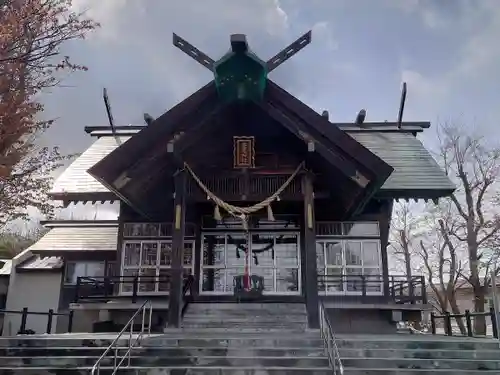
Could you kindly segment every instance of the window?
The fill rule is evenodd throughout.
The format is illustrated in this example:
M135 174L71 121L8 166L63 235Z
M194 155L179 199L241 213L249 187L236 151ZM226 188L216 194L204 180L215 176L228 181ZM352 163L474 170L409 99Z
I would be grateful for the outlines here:
M316 251L319 280L319 291L328 294L363 294L363 284L364 282L367 294L378 294L382 293L382 269L380 249L380 240L347 240L323 239L316 242Z
M72 261L66 262L65 271L65 284L76 284L78 277L105 277L105 262L81 262Z
M133 288L133 276L138 276L139 280L138 293L160 293L165 294L169 292L170 288L170 282L172 254L172 244L171 240L146 240L144 241L124 241L123 247L122 270L123 281L121 288L121 293L131 293ZM194 241L184 241L184 268L186 274L192 274L194 263L193 255L194 245Z

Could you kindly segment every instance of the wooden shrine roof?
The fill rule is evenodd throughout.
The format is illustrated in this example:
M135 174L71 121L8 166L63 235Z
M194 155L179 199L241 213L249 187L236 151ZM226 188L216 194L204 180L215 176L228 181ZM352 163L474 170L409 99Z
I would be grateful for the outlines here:
M184 152L205 137L211 135L218 123L240 121L234 116L244 108L248 111L241 119L259 110L266 114L268 118L281 126L302 141L311 140L315 143L315 155L319 155L332 169L327 172L331 175L339 173L339 179L329 182L338 187L342 180L354 182L351 193L355 191L356 199L351 201L348 212L355 212L363 206L383 184L394 169L380 158L337 127L330 126L329 121L274 83L269 79L263 101L242 107L224 103L219 99L214 83L211 82L155 120L127 142L121 145L88 170L89 174L93 176L121 199L141 212L147 214L140 206L146 185L159 176L160 172L168 169L172 173L181 166L184 159ZM174 153L168 152L167 143L174 143Z
M331 126L339 127L361 144L378 156L395 169L376 195L395 198L433 199L448 195L456 188L445 174L429 152L415 135L421 132L428 127L428 123L416 122L403 123L402 129L398 129L396 123L366 123L361 127L348 123L332 123ZM86 127L87 132L93 137L97 138L91 146L75 160L68 167L56 180L50 193L53 198L65 201L88 201L104 199L109 201L118 198L86 171L98 162L105 156L118 147L115 139L108 126ZM133 134L137 133L146 126L124 126L117 129L118 133L122 142L127 142Z
M394 124L382 123L366 123L359 126L354 124L333 124L296 98L269 80L264 100L256 105L269 117L300 138L308 137L314 139L317 154L321 155L336 171L340 171L344 177L357 182L359 200L365 200L374 195L392 198L416 198L433 199L450 194L455 188L451 182L415 135L430 125L425 122L404 123L400 130ZM103 127L88 127L87 132L98 139L60 175L50 193L53 199L61 200L67 203L77 201L100 201L121 199L134 206L143 183L168 165L173 169L177 168L181 152L175 155L167 153L167 144L181 134L175 142L175 150L190 146L212 130L214 118L224 112L213 83L211 82L158 118L148 126L117 127L117 137L111 136L110 130ZM357 179L361 174L364 185Z

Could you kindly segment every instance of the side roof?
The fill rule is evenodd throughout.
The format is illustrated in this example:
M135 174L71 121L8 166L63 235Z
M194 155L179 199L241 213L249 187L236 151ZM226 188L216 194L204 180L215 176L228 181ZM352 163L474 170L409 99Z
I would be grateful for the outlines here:
M348 123L334 123L330 124L343 130L358 142L395 169L382 186L377 196L397 198L413 198L432 199L441 197L452 193L455 187L416 135L429 127L429 123L423 122L406 122L399 130L396 123L377 122L379 123L365 123L362 127ZM83 200L112 200L118 198L86 171L119 146L108 126L92 126L85 129L88 134L95 139L94 143L79 157L71 163L67 169L57 178L50 193L53 198L68 202ZM132 136L140 131L145 126L120 126L117 130L120 140L125 143Z
M46 222L44 226L51 229L35 243L27 249L33 253L45 256L60 255L75 252L116 252L117 248L118 232L118 222L114 221L63 221L59 222Z

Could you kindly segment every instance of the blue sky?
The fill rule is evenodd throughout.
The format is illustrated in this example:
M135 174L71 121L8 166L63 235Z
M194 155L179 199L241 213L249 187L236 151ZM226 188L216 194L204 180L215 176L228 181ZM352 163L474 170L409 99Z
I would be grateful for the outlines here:
M359 108L367 108L367 121L396 120L398 111L401 83L407 81L408 91L405 120L431 120L435 126L439 121L451 120L463 122L493 137L500 137L496 121L500 116L500 0L210 0L167 1L163 0L73 0L75 9L84 10L103 25L87 39L67 45L64 52L88 66L89 72L71 75L65 82L66 87L45 95L46 116L57 117L58 121L46 136L46 142L61 145L64 151L81 152L90 142L83 132L84 125L108 125L101 96L102 87L106 86L110 94L115 121L119 124L141 124L144 111L158 116L210 80L210 73L172 46L172 31L177 33L214 58L220 57L229 47L229 34L245 32L253 50L263 59L267 59L308 30L313 29L312 44L271 74L272 79L318 111L329 110L331 121L353 121ZM435 147L435 131L431 130L421 137L429 148Z

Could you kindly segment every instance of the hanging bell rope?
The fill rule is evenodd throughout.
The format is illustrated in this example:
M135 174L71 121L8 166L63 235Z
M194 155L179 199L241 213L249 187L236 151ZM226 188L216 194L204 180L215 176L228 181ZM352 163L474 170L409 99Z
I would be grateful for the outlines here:
M194 172L187 163L184 163L185 169L189 172L200 188L216 205L214 215L216 220L220 220L221 215L219 207L226 211L231 215L239 218L243 221L243 225L247 226L248 216L262 209L267 207L268 211L268 219L274 220L274 216L271 209L270 204L277 199L290 184L298 174L304 165L304 162L301 162L292 174L276 191L276 192L261 202L249 207L239 207L228 203L224 201L211 192L201 180Z

